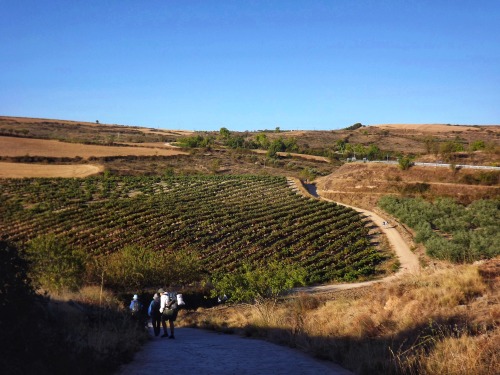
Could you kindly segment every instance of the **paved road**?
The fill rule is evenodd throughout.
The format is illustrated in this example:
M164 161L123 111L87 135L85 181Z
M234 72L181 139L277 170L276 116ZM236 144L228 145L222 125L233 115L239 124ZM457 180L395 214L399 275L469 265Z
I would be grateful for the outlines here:
M269 374L274 375L311 374L351 375L352 373L332 363L317 360L298 351L260 340L190 328L176 328L176 340L165 338L155 337L137 353L132 363L123 366L116 374L121 375L160 375L164 374L185 375L197 374L202 375L222 375Z

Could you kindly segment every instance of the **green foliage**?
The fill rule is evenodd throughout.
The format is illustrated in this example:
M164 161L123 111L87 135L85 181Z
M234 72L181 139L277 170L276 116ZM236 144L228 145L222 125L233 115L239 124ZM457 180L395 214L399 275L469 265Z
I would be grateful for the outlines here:
M210 136L206 136L205 138L204 136L197 134L199 135L194 135L189 137L185 137L179 138L178 143L182 146L180 147L197 148L206 148L210 147L213 143L214 142L214 138Z
M225 142L225 145L233 149L245 148L245 141L243 137L239 136L231 136L227 138Z
M368 148L366 152L366 156L367 156L369 160L374 160L383 158L382 157L382 153L378 146L374 144L371 144Z
M228 139L231 135L230 131L227 128L223 127L222 127L219 132L220 137L224 139Z
M452 157L454 153L464 151L464 147L463 144L457 141L448 141L441 143L439 146L439 152L445 160L450 160Z
M347 142L343 139L339 139L338 141L337 139L335 146L336 150L342 152L342 154L345 150Z
M218 296L227 295L232 302L260 302L266 299L276 299L285 292L297 286L304 285L305 281L306 272L303 268L289 264L273 261L266 265L258 268L252 268L250 264L246 263L236 272L214 275L212 281L214 288L212 292L212 296Z
M276 158L278 152L298 152L299 149L295 138L283 138L281 137L271 142L268 148L267 156L272 158Z
M486 147L486 143L482 140L477 140L473 142L469 145L469 150L472 151L484 150Z
M127 290L140 290L152 285L183 285L188 284L197 280L201 277L201 266L197 255L183 250L175 252L154 252L149 249L137 246L129 245L107 257L99 268L104 272L104 281L105 285L114 289Z
M400 198L387 196L379 199L379 206L408 225L416 231L416 241L424 244L430 256L455 262L471 262L481 259L487 259L500 255L500 233L497 226L500 221L500 201L490 200L482 200L474 202L467 207L458 204L450 199L440 199L433 203L427 202L420 198Z
M399 158L398 163L399 167L403 170L408 170L413 164L412 158L411 158L408 156L403 156Z
M175 260L166 262L162 257L184 251L196 258L186 263L193 265L197 259L208 274L220 271L229 272L239 267L243 259L255 265L275 256L280 261L290 260L306 268L308 283L343 280L375 274L376 267L384 260L375 256L379 251L368 242L358 241L369 237L365 221L354 210L323 201L307 199L291 190L285 178L265 176L228 176L215 174L200 176L102 176L83 179L47 179L3 180L1 195L3 204L0 208L0 231L8 238L16 238L20 243L47 233L55 233L66 238L70 246L81 248L94 259L99 259L92 273L92 281L100 283L103 275L106 284L118 288L124 287L117 267L105 268L105 261L125 262L133 272L135 285L163 285L167 281L176 283L189 273L184 271L171 278L165 270L160 276L150 272L148 267L138 267L123 254L124 260L119 256L125 247L132 245L154 255L152 260L139 252L138 259L146 264L174 264ZM5 211L12 201L24 208L17 211ZM40 201L45 202L35 210L30 209Z
M85 272L87 255L80 249L70 247L64 239L60 239L53 235L44 235L34 239L28 243L26 251L28 257L32 264L30 271L32 278L46 290L59 292L65 289L74 290L78 289L82 283L82 278Z
M267 149L269 148L270 142L266 134L264 133L260 133L256 135L255 140L256 143L259 148L268 150Z
M300 178L303 180L311 181L315 179L317 175L317 170L314 168L304 168L300 173Z
M350 126L345 128L344 130L355 130L364 126L360 123L356 123Z

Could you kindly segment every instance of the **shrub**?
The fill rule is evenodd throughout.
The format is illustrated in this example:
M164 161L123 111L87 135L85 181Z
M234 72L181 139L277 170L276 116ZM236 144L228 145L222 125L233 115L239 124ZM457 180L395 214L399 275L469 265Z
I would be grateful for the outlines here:
M26 250L28 258L32 263L30 273L34 280L39 283L41 287L49 291L59 292L65 289L77 290L81 285L86 265L86 254L79 249L69 247L64 239L60 239L52 235L45 235L36 238L29 242Z
M399 158L398 162L399 166L402 170L408 170L413 164L412 159L408 156L404 156L400 158Z
M212 294L215 296L227 295L232 302L259 302L265 299L277 299L284 292L296 286L305 284L305 278L306 274L305 270L299 267L292 265L280 263L273 261L266 267L252 269L249 264L245 263L238 272L222 274L216 274L212 279L214 287Z
M184 250L175 252L155 252L143 247L133 246L126 246L121 250L109 256L97 265L96 273L100 271L104 272L104 284L118 290L129 289L142 289L152 285L169 285L173 284L182 285L188 284L201 278L201 266L197 254L193 252L188 252Z

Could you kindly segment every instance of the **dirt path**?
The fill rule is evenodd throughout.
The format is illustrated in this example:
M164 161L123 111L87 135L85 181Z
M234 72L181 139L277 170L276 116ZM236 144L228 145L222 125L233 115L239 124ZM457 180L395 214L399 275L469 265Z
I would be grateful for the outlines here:
M316 360L296 350L274 344L261 340L247 338L191 328L176 328L176 340L170 340L166 338L154 337L136 355L133 362L122 367L116 374L123 375L134 375L138 374L149 375L173 374L177 375L206 374L220 375L269 374L277 375L302 374L318 374L347 375L352 373L330 362Z
M386 236L400 263L400 267L397 273L391 276L386 277L382 279L355 283L333 284L296 288L295 292L307 292L311 293L318 292L331 292L339 290L344 290L357 288L367 286L375 283L391 281L402 275L409 273L417 273L421 270L418 258L410 249L410 247L397 230L394 224L383 224L388 221L375 213L367 210L337 202L336 203L354 209L370 219ZM303 194L331 202L335 202L320 196L316 190L309 185L305 186L297 179L289 179L289 181L297 186L297 190Z

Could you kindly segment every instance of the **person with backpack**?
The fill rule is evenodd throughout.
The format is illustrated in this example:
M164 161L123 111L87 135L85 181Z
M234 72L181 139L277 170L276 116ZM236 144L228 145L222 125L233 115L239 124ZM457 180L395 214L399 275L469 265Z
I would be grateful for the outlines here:
M171 295L167 292L163 291L165 290L161 288L157 291L161 295L160 302L160 306L161 320L163 328L164 334L160 337L169 337L169 339L175 339L174 332L174 322L177 317L178 309L177 298L173 294ZM167 326L166 321L170 322L169 323L170 329L170 335L168 335Z
M161 304L160 299L160 295L157 293L155 293L151 302L148 309L148 315L150 316L153 328L154 334L157 337L160 333L160 329L161 317L160 308Z
M132 315L134 317L138 318L142 309L142 305L139 300L137 294L135 294L130 304L129 308Z

